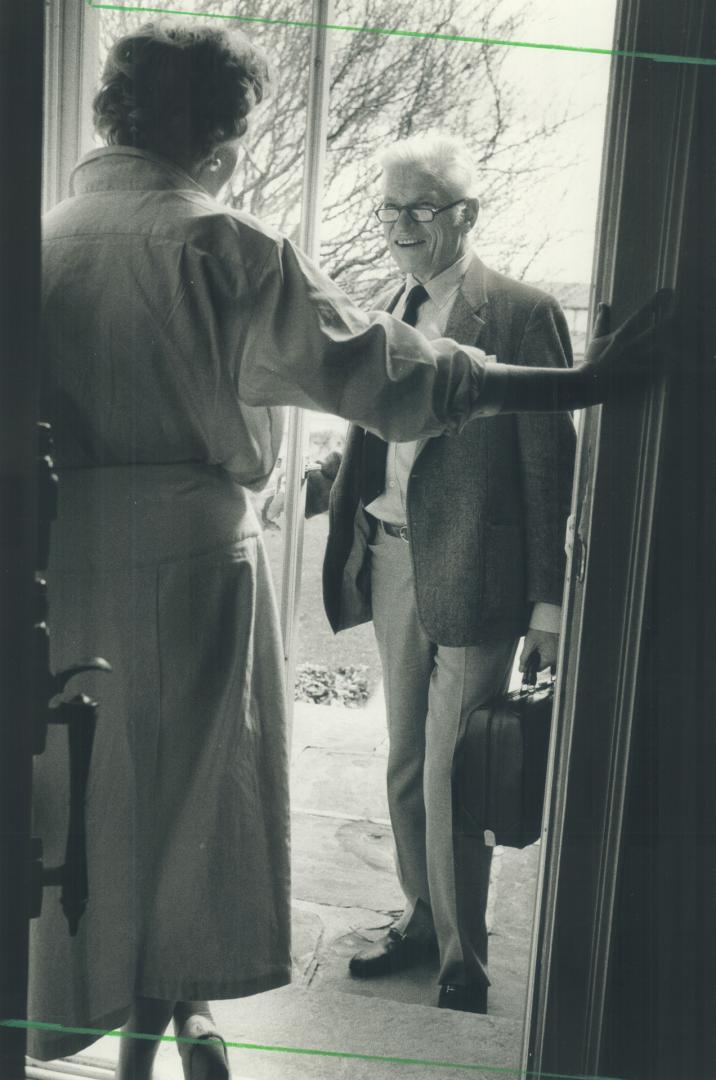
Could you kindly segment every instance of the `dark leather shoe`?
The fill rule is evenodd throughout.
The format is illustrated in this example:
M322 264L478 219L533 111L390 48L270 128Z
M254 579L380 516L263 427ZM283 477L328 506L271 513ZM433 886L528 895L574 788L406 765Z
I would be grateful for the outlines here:
M354 955L349 962L349 969L352 975L361 978L377 976L399 971L418 964L428 962L437 956L437 945L405 936L395 929L390 929L387 934L372 945Z
M483 1014L487 1014L487 985L481 984L456 985L447 983L441 986L438 1001L438 1007Z

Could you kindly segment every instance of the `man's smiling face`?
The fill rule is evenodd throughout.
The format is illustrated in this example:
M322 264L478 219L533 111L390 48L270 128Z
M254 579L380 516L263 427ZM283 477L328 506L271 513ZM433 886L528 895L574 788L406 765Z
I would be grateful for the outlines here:
M412 273L417 280L424 283L445 270L466 252L469 231L477 215L477 202L473 199L467 199L456 206L437 215L430 223L416 223L406 211L401 212L398 222L384 224L384 233L390 253L403 274ZM413 206L426 206L437 209L459 200L464 193L454 185L443 184L416 165L396 165L387 167L383 176L383 205L396 207Z

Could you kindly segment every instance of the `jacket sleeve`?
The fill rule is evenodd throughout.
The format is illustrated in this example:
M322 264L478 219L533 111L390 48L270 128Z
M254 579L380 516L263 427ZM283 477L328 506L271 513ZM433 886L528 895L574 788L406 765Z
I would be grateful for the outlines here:
M527 590L526 601L561 605L565 565L565 528L570 509L576 441L574 425L569 413L522 413L515 416L519 446L519 456L526 518ZM572 351L565 318L557 302L547 296L537 302L527 321L516 359L520 365L544 367L566 367L572 365Z
M328 412L353 421L390 441L406 441L460 430L471 417L499 412L499 400L490 400L488 367L480 350L445 338L430 342L418 332L385 312L364 313L328 278L286 240L276 243L254 285L252 307L239 357L238 395L249 405L293 405Z

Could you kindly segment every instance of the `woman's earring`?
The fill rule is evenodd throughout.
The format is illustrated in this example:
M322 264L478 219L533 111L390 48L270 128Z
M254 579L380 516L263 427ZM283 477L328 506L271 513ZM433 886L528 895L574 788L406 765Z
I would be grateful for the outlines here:
M211 172L217 172L221 165L221 159L217 157L211 160L208 167Z

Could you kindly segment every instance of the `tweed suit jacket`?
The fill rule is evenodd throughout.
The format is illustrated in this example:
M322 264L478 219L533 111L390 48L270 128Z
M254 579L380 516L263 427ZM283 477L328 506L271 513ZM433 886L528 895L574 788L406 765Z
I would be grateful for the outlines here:
M407 490L406 506L419 616L430 639L445 646L466 646L525 633L534 602L562 603L565 525L569 513L576 438L571 416L564 413L522 413L475 419L458 434L429 438L414 461ZM573 359L566 322L558 303L546 293L492 271L474 255L450 313L445 336L477 346L504 363L544 367L571 365ZM371 619L370 554L370 523L360 501L360 472L364 429L351 424L342 461L331 492L328 539L323 571L324 605L334 632ZM391 311L403 291L401 287L386 306Z

